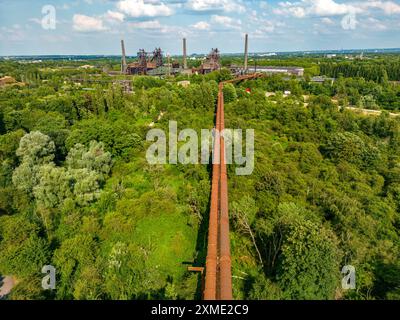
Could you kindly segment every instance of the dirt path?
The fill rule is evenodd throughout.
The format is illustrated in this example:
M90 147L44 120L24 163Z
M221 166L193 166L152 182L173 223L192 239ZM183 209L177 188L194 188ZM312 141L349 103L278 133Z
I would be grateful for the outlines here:
M361 108L351 107L345 107L345 109L360 113L364 114L365 115L373 115L378 116L382 114L382 111L378 110L360 109ZM393 117L397 117L400 116L400 114L394 113L389 113L389 116Z
M4 277L0 276L0 285L1 283L0 292L0 299L9 294L14 286L15 284L14 278L10 276L6 276Z

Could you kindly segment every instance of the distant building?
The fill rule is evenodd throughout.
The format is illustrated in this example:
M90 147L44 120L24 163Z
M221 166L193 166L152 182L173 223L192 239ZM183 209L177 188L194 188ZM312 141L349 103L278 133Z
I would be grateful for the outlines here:
M334 78L330 78L323 76L316 76L311 78L311 82L318 83L322 84L326 82L331 82L331 84L333 84L335 80Z
M266 57L277 56L277 53L264 53L262 54L256 54L257 56L262 57Z
M218 70L221 68L220 57L220 53L218 49L217 48L213 48L209 54L203 62L198 70L198 72L202 74L206 74L216 70Z
M140 62L135 62L127 65L127 74L131 75L146 74L150 71L157 68L156 63L150 62L145 62L145 67L144 65L139 63Z
M299 76L299 77L304 76L304 68L300 67L293 67L273 66L249 66L249 72L260 72L270 74L283 74Z
M147 75L152 76L162 76L175 75L179 73L180 73L181 69L174 66L174 64L169 64L171 65L166 64L164 65L153 69L149 69L147 72Z
M152 54L146 53L144 49L140 49L137 55L138 61L127 65L125 73L131 75L145 75L149 72L159 67L163 66L163 54L161 48L156 48Z

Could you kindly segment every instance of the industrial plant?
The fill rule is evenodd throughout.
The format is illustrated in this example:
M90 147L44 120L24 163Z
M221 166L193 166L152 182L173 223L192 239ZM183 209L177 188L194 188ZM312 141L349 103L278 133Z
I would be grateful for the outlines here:
M182 43L183 53L182 63L171 59L169 55L165 56L161 48L156 48L151 52L147 52L143 49L140 49L137 54L136 61L128 63L126 53L124 40L121 40L122 55L121 66L121 74L130 75L167 76L181 74L206 74L221 69L221 55L218 48L212 48L210 52L204 59L199 67L195 68L188 68L187 61L187 40L184 38ZM244 60L243 66L231 65L229 68L234 75L244 75L250 73L283 74L298 76L300 77L304 75L304 69L299 67L262 66L253 66L249 67L248 60L248 36L246 33L245 37Z
M161 48L155 48L153 52L150 53L145 51L144 49L140 49L137 54L137 61L131 63L127 63L126 53L124 40L121 40L122 55L121 66L121 73L127 75L146 75L157 76L195 73L204 74L220 69L221 67L219 50L217 48L213 48L210 53L203 62L199 68L187 68L187 61L186 40L184 37L183 42L183 63L181 64L176 61L172 61L168 54L165 58Z

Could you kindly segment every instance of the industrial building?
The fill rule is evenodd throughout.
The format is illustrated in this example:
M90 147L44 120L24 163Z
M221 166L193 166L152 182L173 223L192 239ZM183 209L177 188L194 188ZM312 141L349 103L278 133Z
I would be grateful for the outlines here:
M137 57L138 61L133 63L127 64L125 70L122 72L129 75L145 75L149 72L155 69L163 66L163 54L161 48L156 48L151 54L147 53L144 49L140 49L138 53L137 52ZM127 59L122 59L125 60Z
M167 58L167 63L164 63L164 57L161 48L157 48L151 53L146 52L144 49L140 49L137 55L137 61L131 63L127 63L124 40L121 40L122 55L121 64L121 74L132 75L148 75L157 76L181 74L187 74L189 75L195 72L202 74L206 74L221 68L220 57L220 51L216 48L212 49L199 68L193 69L187 67L187 53L186 40L184 37L183 42L183 61L182 65L175 61L170 61L169 55Z
M153 76L174 75L179 73L192 74L192 69L187 69L186 43L186 39L183 39L183 63L182 68L179 63L175 61L170 61L170 57L167 55L167 63L164 62L164 56L161 48L157 48L151 53L146 52L144 49L140 49L137 55L137 61L132 63L127 63L126 57L126 53L125 49L124 40L121 40L122 55L121 66L121 73L128 75L148 75Z
M197 71L202 74L205 74L221 69L220 57L220 53L218 49L216 48L212 48L211 52L209 54L198 69L195 71Z
M332 78L324 76L314 76L316 77L312 77L310 81L316 83L322 84L327 82L331 83L332 86L335 81L335 78Z
M165 58L161 48L156 48L151 54L142 49L137 54L137 60L132 63L127 63L124 41L121 40L122 53L121 68L121 74L132 75L169 76L167 75L185 74L189 75L193 73L207 74L222 68L220 51L216 48L212 48L210 53L204 59L198 68L188 68L187 61L187 45L185 37L182 42L183 56L182 65L175 61L171 61L169 56ZM246 33L244 47L244 65L230 65L231 72L236 75L244 75L250 73L283 74L300 77L304 76L304 68L298 67L264 66L249 66L248 57L248 35Z
M251 66L253 67L249 67L249 72L253 73L254 72L264 73L271 74L281 74L292 75L300 77L304 76L304 68L298 67L294 67L274 66Z

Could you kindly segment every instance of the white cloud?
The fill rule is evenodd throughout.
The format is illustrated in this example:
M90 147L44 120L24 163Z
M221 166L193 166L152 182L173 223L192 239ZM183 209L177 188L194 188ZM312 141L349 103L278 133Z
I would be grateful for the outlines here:
M186 8L196 11L204 11L202 12L211 11L219 11L232 12L243 13L247 10L243 5L238 2L234 0L189 0L186 4Z
M22 41L26 39L26 34L24 30L22 29L20 25L16 24L12 25L14 26L8 27L1 27L0 30L0 38L1 40L14 41Z
M233 24L235 20L233 18L226 16L214 15L211 17L211 21L214 23L225 25L223 24Z
M108 10L106 14L104 15L105 19L106 19L111 22L123 22L125 17L123 13L114 11Z
M73 28L75 31L82 32L103 31L108 29L103 25L103 22L101 18L92 17L80 14L75 14L73 17Z
M187 27L184 28L180 26L168 25L164 25L157 20L150 20L146 21L128 22L127 25L127 32L132 33L139 33L154 36L158 36L161 32L163 35L163 39L172 39L176 40L176 37L184 37L188 36L189 32Z
M42 22L41 19L37 18L31 18L27 20L30 22L32 22L36 24L41 25Z
M400 5L392 1L376 1L370 0L363 4L363 6L371 8L375 8L380 9L386 14L389 15L396 14L400 14Z
M117 6L118 10L127 15L134 18L143 17L171 16L173 14L173 10L162 2L150 2L142 0L121 0L123 1L118 1Z
M234 29L239 30L241 29L241 25L242 23L240 19L235 19L228 16L214 15L211 16L211 21L212 23L220 25L228 29Z
M131 27L139 29L161 29L162 27L162 26L158 20L153 20L149 21L146 21L131 23L128 25Z
M275 25L271 22L266 21L263 25L262 24L258 30L262 31L264 33L271 33L275 31Z
M384 31L388 29L388 27L381 21L377 19L370 17L366 20L366 21L362 23L362 27L366 28L367 29L371 29L375 31Z
M321 19L321 22L326 25L334 25L335 23L331 18L325 17Z
M280 15L291 16L299 18L303 18L307 16L329 17L332 16L343 16L349 14L367 14L371 8L382 10L386 15L400 14L400 5L392 1L373 0L361 1L353 1L345 3L340 3L335 0L302 0L297 2L291 2L287 1L278 3L278 7L273 10L274 13Z
M336 16L343 15L351 13L358 13L362 11L360 7L352 4L348 4L338 3L333 0L303 0L300 2L287 2L289 1L279 3L279 8L274 9L274 13L277 14L291 16L299 18L303 18L307 16L318 16L323 17Z
M249 32L251 36L252 37L260 39L268 38L272 33L281 33L283 27L287 26L284 22L267 20L265 19L258 19L254 22L256 22L256 27L254 32L252 31Z
M309 13L313 15L322 16L334 16L347 14L351 12L355 12L358 11L357 8L351 5L338 3L333 0L311 0L313 1L308 1L313 4L311 6L309 9Z
M400 5L391 1L383 3L382 4L382 10L387 14L400 14Z
M204 21L200 21L192 25L193 28L199 30L210 30L210 24L208 22Z
M306 13L304 9L300 7L293 7L288 9L291 14L296 17L300 18L304 17Z
M298 18L302 18L305 17L306 13L305 8L301 7L301 3L295 2L297 3L285 2L280 2L279 4L279 8L275 8L273 11L274 14L280 15L293 16Z

